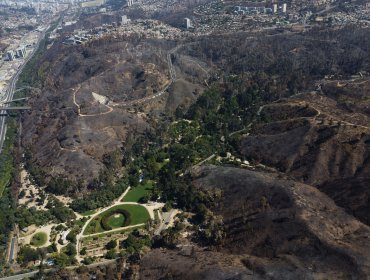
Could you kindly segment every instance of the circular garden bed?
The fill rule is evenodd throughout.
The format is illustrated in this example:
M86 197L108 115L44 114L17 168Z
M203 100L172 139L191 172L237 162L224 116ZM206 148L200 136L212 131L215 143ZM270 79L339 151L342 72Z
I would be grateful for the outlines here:
M30 243L31 245L36 247L40 247L46 244L48 236L47 235L45 232L38 232L33 235Z
M130 225L131 221L129 212L123 209L116 209L107 212L102 216L101 221L101 227L106 231L111 230L115 228L124 227Z
M133 226L146 223L150 218L149 212L147 210L144 206L136 204L120 204L112 207L106 210L95 217L90 221L83 233L85 235L100 233L115 229L123 228L129 226Z

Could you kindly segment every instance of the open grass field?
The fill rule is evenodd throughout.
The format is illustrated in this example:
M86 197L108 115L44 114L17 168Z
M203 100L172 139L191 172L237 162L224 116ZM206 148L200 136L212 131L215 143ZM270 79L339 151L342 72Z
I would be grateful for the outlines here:
M87 242L92 240L96 240L97 238L108 237L117 237L117 239L122 237L122 235L126 234L126 235L137 229L145 227L141 225L139 226L135 226L131 228L121 230L117 229L114 232L97 234L98 235L88 237L84 237L81 239L83 242Z
M35 233L32 238L30 244L36 247L40 247L46 244L48 236L47 235L45 232L37 232L39 233Z
M151 191L153 188L152 181L151 183L150 181L145 184L142 184L136 187L130 189L127 194L123 197L122 202L140 202L140 199L147 195L151 193Z
M114 229L115 228L123 227L124 225L125 219L124 215L117 213L119 214L113 214L109 217L107 222L109 226L110 226Z
M125 223L125 217L117 211L122 210L129 212L129 223L124 226L128 226L145 223L150 219L150 215L144 206L132 204L122 204L113 207L101 213L90 222L86 228L83 234L85 235L97 233L101 233L105 232L105 231L102 225L102 219L105 215L109 215L107 222L109 226L113 229L122 227Z

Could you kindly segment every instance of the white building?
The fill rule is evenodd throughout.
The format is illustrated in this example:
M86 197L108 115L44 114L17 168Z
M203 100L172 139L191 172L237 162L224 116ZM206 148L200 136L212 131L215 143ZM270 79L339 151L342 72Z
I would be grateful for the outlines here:
M282 12L285 13L287 12L287 5L285 2L282 7Z
M273 4L273 13L276 14L278 10L278 6L275 2L275 4Z
M18 58L24 58L26 55L26 51L25 47L21 47L16 50L16 54Z
M191 24L191 20L189 18L185 18L185 27L188 29L192 27Z
M123 15L121 18L121 25L125 25L131 22L131 20L126 16L128 15Z

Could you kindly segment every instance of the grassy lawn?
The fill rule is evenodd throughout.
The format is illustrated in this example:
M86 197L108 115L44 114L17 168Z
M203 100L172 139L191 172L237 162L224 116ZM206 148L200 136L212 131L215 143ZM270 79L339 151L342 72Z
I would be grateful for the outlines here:
M130 222L129 226L144 223L146 223L150 218L149 214L145 207L138 205L134 205L125 204L121 205L117 205L103 212L93 219L86 228L83 234L85 235L90 234L104 232L104 229L102 228L101 221L102 217L107 213L112 213L112 217L110 217L108 221L109 225L113 228L118 228L122 226L125 220L124 216L115 218L114 216L115 210L120 209L125 210L130 213Z
M40 247L46 244L48 236L47 235L45 232L39 232L35 234L34 234L31 240L30 244L36 247Z
M86 211L80 214L83 216L90 216L94 214L95 214L96 210L90 210Z
M101 225L101 217L97 216L99 217L95 217L88 225L85 230L83 234L90 234L95 233L102 232L104 231Z
M118 230L111 233L103 233L96 235L92 237L84 237L80 239L84 242L86 241L90 241L97 238L106 237L114 237L118 235L125 234L127 234L137 229L145 227L143 226L136 226L131 228L122 230Z
M150 193L153 188L153 184L150 181L145 184L142 184L136 187L130 189L127 194L123 197L122 202L139 202L141 198L142 198Z
M120 214L112 214L108 219L108 225L110 225L114 230L114 228L118 228L124 226L124 223L125 219L124 215Z

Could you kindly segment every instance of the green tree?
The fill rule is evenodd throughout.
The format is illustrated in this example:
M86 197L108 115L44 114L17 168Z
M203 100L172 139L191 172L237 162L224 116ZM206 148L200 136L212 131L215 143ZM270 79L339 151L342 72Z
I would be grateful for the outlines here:
M117 257L117 254L114 249L112 249L108 251L105 256L107 259L113 259Z
M72 243L69 243L64 249L64 253L69 256L72 257L74 257L75 256L77 252L76 251L76 245Z
M117 246L117 242L116 240L112 240L108 242L105 247L106 247L107 250L115 249Z
M52 254L52 258L55 260L55 264L60 267L65 267L70 264L73 260L71 257L66 254L62 252L60 253L56 253Z
M186 145L182 145L177 143L170 146L169 152L170 160L174 165L177 170L185 169L191 165L193 163L194 159L194 155L192 149Z
M67 234L66 239L72 243L76 243L77 239L77 237L76 239L77 234L75 230L72 230Z
M87 249L88 248L84 247L80 250L80 255L86 255L87 251Z
M24 265L31 261L35 261L40 259L40 256L38 251L34 249L29 246L22 246L20 250L18 256L18 262Z
M92 264L94 260L92 257L86 257L83 259L83 263L86 265Z

